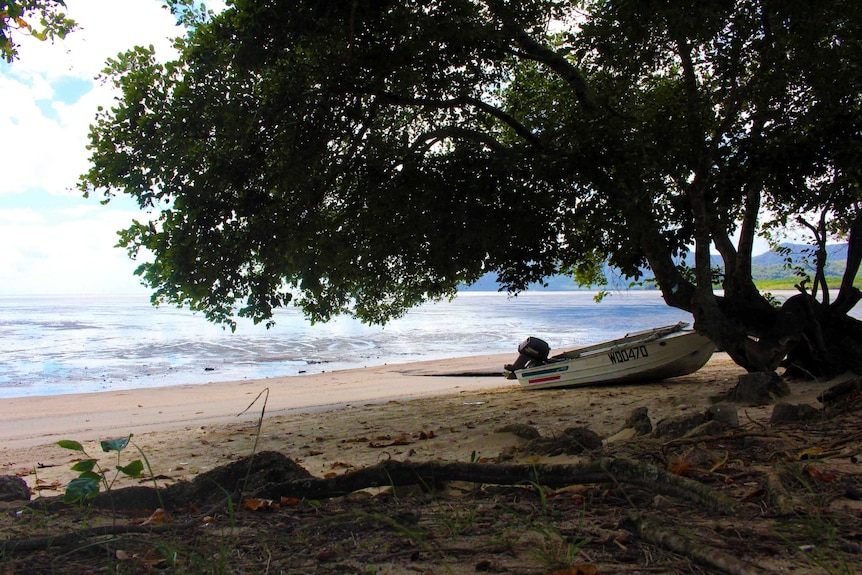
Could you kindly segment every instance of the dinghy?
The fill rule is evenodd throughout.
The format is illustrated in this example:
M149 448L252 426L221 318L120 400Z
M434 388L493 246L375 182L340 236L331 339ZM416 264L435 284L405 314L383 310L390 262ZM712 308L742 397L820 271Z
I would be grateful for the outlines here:
M681 322L674 325L661 327L630 334L618 339L575 349L550 357L550 349L547 343L538 338L530 337L519 346L519 359L513 364L505 366L507 378L517 379L524 388L535 389L545 389L659 380L693 373L705 364L715 350L715 344L706 337L686 328L688 324Z

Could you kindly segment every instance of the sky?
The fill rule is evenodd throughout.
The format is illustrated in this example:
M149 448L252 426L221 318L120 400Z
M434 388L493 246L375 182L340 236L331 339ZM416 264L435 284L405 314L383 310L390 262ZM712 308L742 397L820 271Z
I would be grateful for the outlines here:
M87 134L99 105L111 106L113 91L95 79L107 59L136 45L153 45L160 60L169 60L173 54L170 39L183 31L160 0L67 0L67 13L81 28L61 40L43 42L18 34L19 58L12 65L0 60L0 133L3 142L0 158L0 295L71 294L149 294L133 273L137 264L130 260L123 249L115 247L118 239L116 232L143 215L131 200L118 197L105 207L95 195L86 200L75 187L79 176L88 170Z

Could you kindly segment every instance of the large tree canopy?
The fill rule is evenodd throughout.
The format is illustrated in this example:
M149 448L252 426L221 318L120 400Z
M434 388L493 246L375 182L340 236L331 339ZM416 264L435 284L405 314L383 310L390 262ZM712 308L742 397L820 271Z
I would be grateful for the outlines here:
M280 1L237 0L212 19L191 15L179 60L161 65L150 50L139 48L110 61L105 74L121 91L115 106L101 111L91 132L92 166L80 184L84 193L129 194L151 215L120 234L132 257L147 252L138 272L154 290L154 300L188 305L226 323L236 314L266 322L276 307L296 302L315 321L346 312L369 322L382 322L427 299L451 296L459 285L492 270L511 291L561 271L588 285L601 280L600 265L609 262L634 279L650 267L668 304L693 312L696 325L748 369L773 369L787 350L802 344L809 352L805 369L828 366L852 344L822 337L827 326L862 342L846 313L859 299L852 285L861 256L849 261L848 278L830 306L806 296L804 304L778 311L753 286L750 261L755 234L795 221L809 222L821 235L850 233L851 255L859 252L862 117L862 3L854 0L795 1L753 0L642 2L535 0ZM722 294L715 293L710 245L723 256ZM693 248L694 268L681 267L679 258Z

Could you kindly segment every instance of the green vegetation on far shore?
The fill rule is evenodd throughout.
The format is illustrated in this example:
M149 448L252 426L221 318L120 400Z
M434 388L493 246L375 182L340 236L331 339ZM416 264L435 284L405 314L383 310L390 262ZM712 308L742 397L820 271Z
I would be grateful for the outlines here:
M759 290L763 291L796 290L796 285L800 282L799 278L779 278L777 279L763 279L759 280L755 279L755 284ZM826 282L829 289L837 291L841 284L841 277L827 277ZM862 289L862 279L857 278L854 284L856 287Z

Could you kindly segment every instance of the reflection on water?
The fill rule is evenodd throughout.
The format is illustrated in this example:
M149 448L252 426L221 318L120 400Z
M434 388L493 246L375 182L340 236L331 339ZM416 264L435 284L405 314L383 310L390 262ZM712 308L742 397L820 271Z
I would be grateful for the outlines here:
M344 316L326 324L310 325L295 308L277 310L273 329L241 321L234 333L208 323L202 316L171 307L153 308L146 297L0 297L0 397L53 394L273 377L383 364L491 353L516 353L518 343L531 334L546 340L555 348L594 343L650 327L692 320L688 313L667 307L656 291L616 293L600 304L594 302L592 292L528 292L513 298L501 293L465 292L452 301L423 305L384 327L368 326Z

